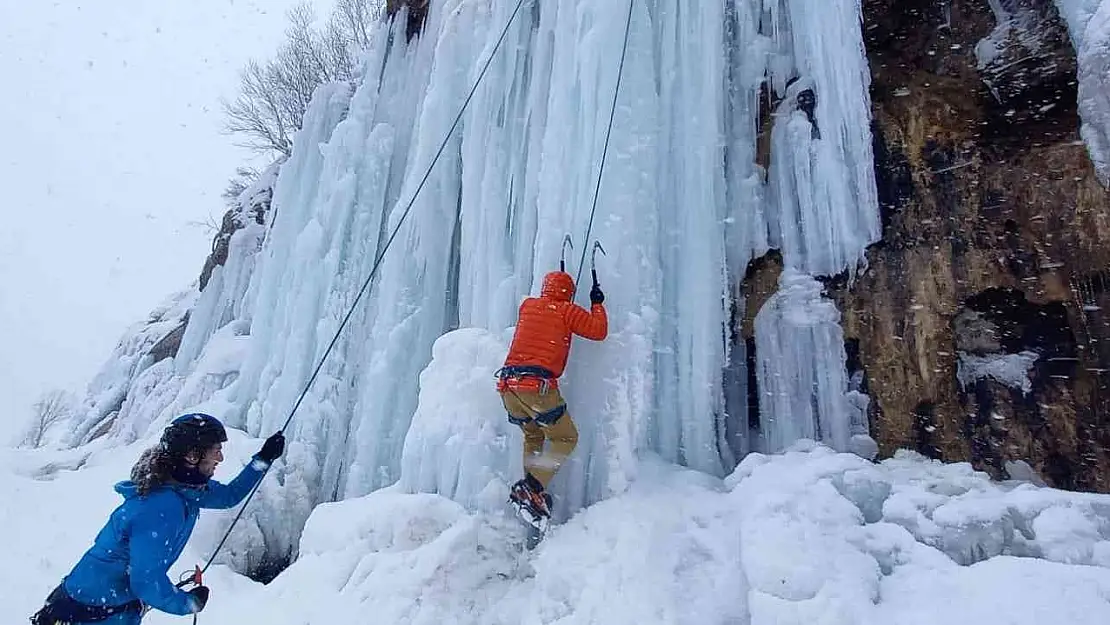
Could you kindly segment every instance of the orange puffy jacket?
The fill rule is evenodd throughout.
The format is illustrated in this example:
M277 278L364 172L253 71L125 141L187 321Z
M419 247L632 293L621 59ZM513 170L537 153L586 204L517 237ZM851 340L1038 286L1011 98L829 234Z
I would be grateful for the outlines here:
M561 271L549 272L545 277L540 298L525 298L520 307L517 327L505 363L505 367L522 366L541 367L551 372L553 378L561 377L570 351L572 333L591 340L600 341L606 339L608 328L606 309L600 304L594 304L589 311L573 303L574 283L570 275ZM498 386L501 391L507 386L516 390L538 388L544 381L533 377L503 379ZM551 379L547 384L556 385L555 379Z

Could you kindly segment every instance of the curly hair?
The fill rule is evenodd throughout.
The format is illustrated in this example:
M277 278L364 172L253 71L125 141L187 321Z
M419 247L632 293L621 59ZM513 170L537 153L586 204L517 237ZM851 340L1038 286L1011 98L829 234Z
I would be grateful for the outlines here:
M140 495L146 495L156 488L171 481L171 477L177 461L160 443L143 452L132 468L130 477L132 482L136 484Z

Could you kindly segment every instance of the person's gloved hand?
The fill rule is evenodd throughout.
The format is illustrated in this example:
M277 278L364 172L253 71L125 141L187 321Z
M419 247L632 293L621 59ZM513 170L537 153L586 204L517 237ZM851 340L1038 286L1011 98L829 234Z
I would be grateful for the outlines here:
M590 292L590 300L592 304L603 304L605 297L603 292L598 284L594 284Z
M194 612L201 612L204 608L209 598L209 588L205 586L198 586L187 592L193 597L194 605Z
M267 438L259 452L257 453L257 457L266 462L271 463L283 454L285 446L285 438L283 433L280 431Z

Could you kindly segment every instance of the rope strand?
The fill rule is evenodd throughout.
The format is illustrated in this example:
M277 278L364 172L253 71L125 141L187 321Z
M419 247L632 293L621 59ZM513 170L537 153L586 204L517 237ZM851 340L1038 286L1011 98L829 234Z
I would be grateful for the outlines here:
M606 161L615 114L615 110L618 98L626 57L631 23L635 0L630 0L626 23L621 55L608 123L591 210L585 237L582 243L582 252L575 280L575 286L579 284L586 254L589 247L589 240L599 197L601 183Z
M424 187L435 165L443 153L471 101L523 4L524 0L518 1L498 40L482 68L477 78L435 155L428 166L416 189L382 250L376 258L369 275L364 282L305 386L286 419L280 431L284 433L291 423L297 410L303 401L345 328L359 302L370 287L385 255L410 212L418 196ZM226 542L235 526L241 518L247 506L262 483L261 478L248 494L242 506L202 569L202 573L207 571ZM264 474L271 468L267 467Z

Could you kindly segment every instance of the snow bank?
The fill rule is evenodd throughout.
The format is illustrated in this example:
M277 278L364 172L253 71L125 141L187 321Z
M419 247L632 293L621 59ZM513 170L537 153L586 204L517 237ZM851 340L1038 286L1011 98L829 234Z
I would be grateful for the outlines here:
M1076 494L1024 485L1000 485L963 464L945 465L908 452L875 466L855 456L818 447L777 456L750 455L727 481L741 531L744 571L751 587L749 603L753 623L943 623L975 613L982 622L1029 623L1058 622L1096 623L1110 614L1106 600L1110 570L1070 565L1085 564L1108 567L1102 558L1110 533L1110 497ZM1023 596L1017 605L999 599L1010 594Z
M518 551L522 533L503 506L473 512L440 496L386 489L360 499L320 506L305 527L301 558L270 586L213 602L211 618L233 622L254 619L278 625L357 621L371 614L385 622L506 624L513 623L607 624L684 623L879 625L890 623L948 623L973 614L981 623L1038 624L1047 622L1100 623L1110 617L1110 497L1062 492L1020 483L998 483L962 464L945 465L908 452L879 464L804 442L793 451L773 456L752 454L724 481L645 457L637 480L622 494L585 509L554 529L531 556Z
M432 361L421 374L419 405L405 440L400 485L406 492L438 493L473 509L483 504L491 491L495 502L504 498L508 485L522 477L522 439L520 428L508 423L504 408L496 391L494 373L502 366L507 348L507 343L480 329L466 329L448 333L434 344Z
M724 481L644 456L638 476L624 493L587 508L554 527L535 553L522 552L523 531L502 501L474 511L437 494L406 493L397 485L360 498L317 506L304 529L298 560L272 583L263 587L217 566L209 574L213 600L202 617L211 622L263 622L273 625L308 625L373 619L391 623L572 624L715 623L773 625L863 625L948 623L972 617L983 624L1105 623L1110 611L1110 496L1070 493L1016 482L998 483L964 464L944 464L907 452L878 464L804 441L781 455L752 454ZM56 454L24 453L0 455L0 532L21 538L8 544L0 585L11 591L0 605L2 622L18 622L27 617L87 545L118 499L109 486L126 471L143 446L136 444L120 452L92 454L82 471L59 471L46 483L11 473L34 473L31 464L57 460ZM185 555L171 570L182 570L203 559L230 514L206 512ZM260 442L235 433L221 475L229 477ZM176 623L174 618L152 613L150 623Z

